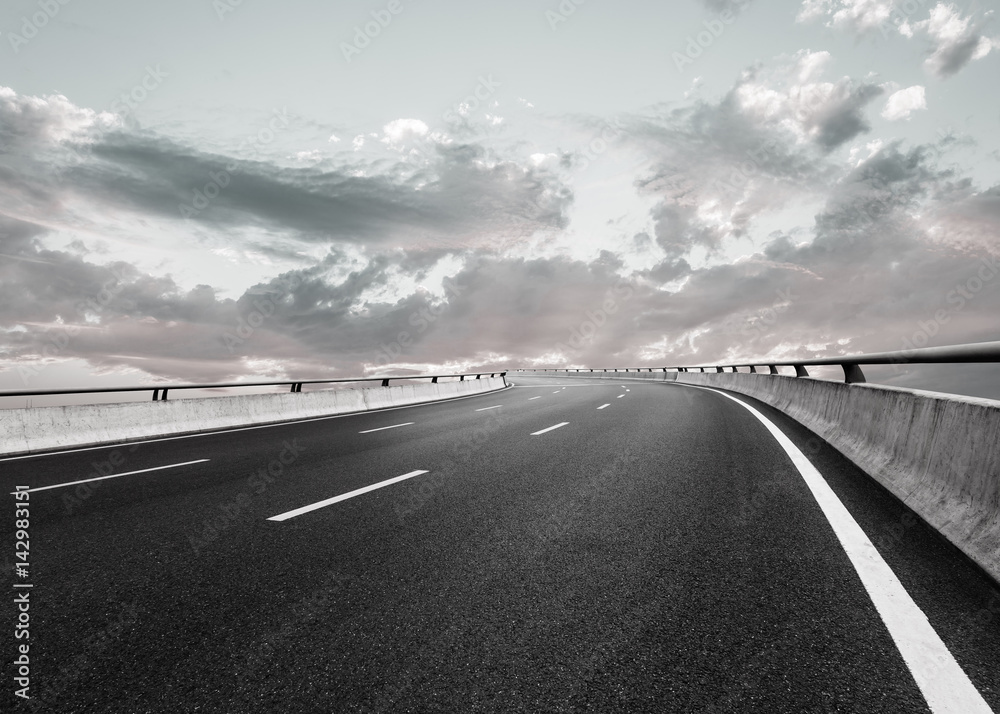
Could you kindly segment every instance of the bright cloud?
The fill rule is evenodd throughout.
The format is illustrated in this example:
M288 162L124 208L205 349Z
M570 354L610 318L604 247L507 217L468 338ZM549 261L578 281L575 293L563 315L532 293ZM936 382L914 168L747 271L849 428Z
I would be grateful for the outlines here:
M903 119L908 119L913 111L927 109L924 86L916 85L911 87L894 92L888 99L881 113L882 117L890 121L895 121Z
M860 34L866 33L878 28L888 21L892 13L894 5L893 0L804 0L797 19L802 23L821 18L826 18L828 26L851 31Z

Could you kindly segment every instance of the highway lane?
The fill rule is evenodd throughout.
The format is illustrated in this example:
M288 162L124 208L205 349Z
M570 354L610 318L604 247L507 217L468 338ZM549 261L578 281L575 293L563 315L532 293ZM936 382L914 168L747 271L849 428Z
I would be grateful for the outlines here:
M199 464L99 481L90 494L53 488L32 496L35 677L53 686L47 711L193 711L348 711L927 711L923 697L822 512L784 452L751 415L719 394L672 385L518 377L517 387L495 394L427 406L84 452L0 462L4 489L23 482L38 487L80 479L119 452L118 473L207 458ZM800 426L757 404L808 456L867 533L983 696L997 709L1000 599L993 585L863 474ZM428 473L279 523L270 517L416 470Z

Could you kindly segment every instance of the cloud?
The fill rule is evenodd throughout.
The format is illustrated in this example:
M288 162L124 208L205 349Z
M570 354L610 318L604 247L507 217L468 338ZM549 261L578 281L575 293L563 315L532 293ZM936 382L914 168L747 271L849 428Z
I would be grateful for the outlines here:
M590 262L561 257L503 257L480 252L466 252L448 273L453 289L439 293L418 286L391 300L374 297L393 284L431 284L444 253L411 247L376 255L356 265L336 250L310 266L248 287L237 299L222 299L209 285L183 291L168 277L148 274L122 261L96 262L100 255L44 248L45 228L5 218L0 224L4 257L0 262L0 349L7 364L44 364L45 349L71 325L80 329L58 356L85 359L98 371L129 368L176 381L222 381L245 376L344 376L396 369L501 369L521 365L660 365L895 349L944 309L949 320L938 325L937 344L991 339L1000 302L1000 279L983 284L972 299L956 302L956 286L964 286L996 252L993 238L1000 223L1000 187L979 191L952 169L935 167L929 147L904 149L898 142L886 146L846 173L832 176L821 167L806 175L811 192L823 188L826 200L807 231L776 232L748 256L692 268L682 256L691 245L718 243L717 223L673 191L655 208L656 240L665 253L659 265L629 273L616 253L608 250ZM775 180L796 163L794 157L776 154L768 168ZM688 173L689 190L707 194L696 173ZM706 117L672 118L689 131ZM667 137L647 126L643 141ZM256 312L267 316L255 324L249 317Z
M662 198L652 211L655 238L664 255L659 263L632 276L635 285L655 287L649 294L637 288L631 304L633 336L618 349L636 364L681 364L795 355L801 356L898 349L943 309L949 322L936 326L935 345L992 339L989 312L1000 305L1000 279L990 283L969 302L956 303L956 286L962 286L998 256L989 235L1000 226L1000 188L977 190L969 179L934 164L937 146L904 147L898 142L870 141L868 158L843 163L829 152L812 114L798 111L803 94L819 81L826 58L819 53L804 53L780 69L749 71L720 103L696 102L692 107L672 109L625 132L655 159L656 170L639 186ZM753 223L791 204L818 200L823 202L813 221L772 233L757 252L732 260L733 238L753 233ZM835 116L836 97L848 97L857 84L845 79L822 87L819 106ZM695 269L688 262L689 251L699 245L716 258ZM983 390L969 378L965 392ZM912 379L901 372L884 379Z
M469 255L451 276L441 297L421 287L392 302L367 297L394 281L427 280L438 258L413 249L398 256L379 255L343 275L345 256L334 252L311 267L285 273L249 288L237 299L220 299L209 285L182 291L170 278L149 275L120 260L100 264L70 252L46 249L39 242L45 228L9 219L0 219L5 258L0 264L0 348L4 363L38 367L55 360L74 358L87 360L95 370L136 369L151 376L182 381L222 381L259 374L261 365L279 365L270 375L351 376L385 369L388 363L416 368L454 364L505 369L511 360L551 350L572 337L571 326L586 319L585 309L599 310L618 281L620 262L608 256L589 264L565 258L509 259L480 254ZM592 357L627 337L627 325L618 325L584 347Z
M361 245L399 245L415 243L460 246L470 241L481 244L498 236L513 239L564 226L573 195L552 172L527 160L499 159L475 142L457 143L430 136L423 122L403 119L389 123L383 131L392 154L376 160L351 164L303 161L317 156L304 152L287 166L259 154L236 156L205 152L149 131L136 131L74 106L63 97L24 98L5 88L0 96L0 128L9 160L0 172L0 194L13 199L5 203L16 218L45 225L78 227L83 219L99 229L108 214L127 212L160 222L165 229L190 232L199 228L228 232L250 229L280 235L282 240L325 244L330 240ZM419 152L399 157L398 148L419 141Z
M970 62L984 57L996 46L996 42L980 33L986 18L974 23L971 17L962 18L958 9L952 4L939 3L931 10L928 19L915 24L913 28L924 31L933 43L932 52L925 64L932 73L943 78L953 75ZM986 13L987 19L992 13Z
M829 58L828 53L803 51L796 55L793 62L780 68L770 78L757 71L748 72L734 90L734 95L743 111L758 121L780 126L796 135L800 141L811 140L826 151L830 151L872 128L863 114L866 106L884 92L879 86L845 77L835 82L822 82L816 80Z
M58 100L37 103L9 94L0 122L11 136L0 180L0 343L0 382L18 387L17 367L70 359L85 360L95 372L129 369L176 381L223 381L246 376L350 376L389 370L498 369L534 364L649 366L898 348L942 309L948 312L933 338L937 344L994 339L1000 279L983 282L973 297L957 303L955 294L995 255L1000 217L1000 186L980 187L947 162L937 165L941 147L872 140L865 158L838 150L867 132L866 108L883 89L849 77L826 80L829 54L805 51L747 71L720 98L656 107L619 118L607 153L630 152L650 160L633 186L644 215L587 259L569 257L553 245L570 219L572 165L563 165L558 141L502 146L467 137L442 139L407 120L383 128L361 155L346 151L309 167L262 156L252 159L198 149L158 133L102 127L100 120ZM96 248L122 215L172 227L198 226L221 250L246 250L250 231L261 229L270 256L303 244L312 250L291 268L281 267L225 293L213 284L183 285L164 267L139 265ZM210 174L236 166L224 191L191 222L176 217L176 203ZM83 215L88 227L72 240L60 231ZM578 120L547 119L561 130ZM534 238L523 241L495 246L509 236ZM637 247L645 258L638 266L629 253ZM593 224L570 226L584 235Z
M423 121L416 119L398 119L389 123L383 127L383 132L385 137L384 141L389 144L398 145L419 138L426 137L429 132L429 127Z
M670 326L669 334L656 337L652 328L642 335L654 363L675 362L740 361L771 355L798 356L898 349L943 309L946 320L933 326L936 345L993 339L990 312L1000 307L1000 275L982 283L981 272L1000 257L986 235L1000 224L1000 201L997 187L976 192L966 180L957 180L950 169L938 169L930 162L931 150L920 146L906 151L892 143L831 185L823 210L816 217L811 236L776 233L761 251L733 262L689 271L684 282L657 306L651 305L642 317ZM968 300L958 291L972 280L980 289Z
M111 123L115 118L109 114L100 114L92 110L75 106L64 95L51 95L42 97L20 96L11 88L0 86L0 139L6 151L19 148L25 148L65 141L82 135L100 121Z
M973 60L981 59L998 46L998 41L984 35L981 30L992 15L991 10L975 22L971 16L963 18L958 8L952 4L940 2L930 10L927 19L912 23L910 16L916 10L889 0L804 0L797 18L800 23L825 18L826 26L846 31L859 36L867 35L877 28L885 38L894 31L909 39L920 33L930 39L932 50L924 65L935 75L942 78L953 75Z
M925 87L918 85L894 92L888 99L881 113L882 117L890 121L895 121L903 119L908 119L913 111L926 109Z
M845 30L858 34L865 34L887 22L892 14L894 4L893 0L804 0L797 18L798 22L806 22L825 17L827 26Z
M804 199L815 201L840 168L824 159L835 149L869 129L862 111L883 89L847 78L825 83L821 78L830 57L828 53L803 51L792 57L781 58L773 68L754 67L743 74L719 102L699 101L630 123L623 135L652 161L653 170L638 183L641 191L661 198L650 214L656 245L663 251L665 261L655 272L668 281L683 279L685 259L695 247L705 249L710 256L717 253L728 239L750 236L756 220Z

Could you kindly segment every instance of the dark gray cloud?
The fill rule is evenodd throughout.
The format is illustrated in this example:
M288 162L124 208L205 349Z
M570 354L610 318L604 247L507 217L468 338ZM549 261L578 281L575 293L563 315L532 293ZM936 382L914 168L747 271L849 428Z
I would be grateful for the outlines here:
M97 209L128 210L151 217L193 221L213 231L234 232L248 227L286 233L306 242L340 241L368 245L448 245L454 248L499 237L526 237L537 230L564 227L572 193L545 169L497 159L477 144L427 143L420 163L379 161L332 168L287 166L256 156L229 156L209 153L178 144L165 136L121 127L110 117L98 118L57 96L38 103L8 91L0 97L0 134L6 141L0 175L0 192L12 198L11 206L21 206L16 216L28 220L43 216L58 219L68 198L83 200Z
M700 246L715 250L720 246L724 233L719 227L701 222L696 215L696 206L689 204L682 204L662 202L653 212L655 227L656 242L667 254L672 259L688 254L693 247Z
M809 114L806 125L817 129L816 142L826 150L835 149L859 135L870 131L871 127L863 113L867 105L883 94L884 90L876 85L863 83L855 85L845 82L839 84L826 101L821 103Z
M807 152L796 150L793 144L754 122L739 112L731 95L718 105L701 104L689 112L671 112L661 118L649 118L637 122L628 135L651 160L652 169L636 184L641 191L662 197L662 202L652 210L656 241L670 256L678 257L697 245L714 251L726 234L743 235L759 212L780 206L784 196L819 182L825 169ZM724 229L699 217L699 211L710 204L729 217L728 227Z
M883 90L875 85L844 78L832 84L762 78L760 68L751 68L717 104L701 101L685 107L667 108L660 114L631 121L625 134L628 140L637 143L652 160L653 170L639 183L641 189L664 195L664 205L655 211L658 239L665 248L701 245L711 248L719 243L718 229L695 225L694 212L712 202L730 214L730 232L741 236L759 212L778 208L785 198L813 188L824 190L831 175L841 169L822 161L822 156L871 129L863 111ZM805 53L797 60L800 67L817 55Z
M935 169L928 164L929 150L925 147L915 147L906 152L900 151L900 142L895 142L881 150L850 172L829 196L824 211L816 217L817 229L824 234L848 230L863 233L871 230L879 221L888 220L905 214L905 210L915 208L918 201L933 192L945 189L954 175L951 169Z
M957 38L951 41L939 44L934 51L930 65L939 76L946 77L954 74L971 61L978 51L983 38L977 33L970 33L969 35Z
M917 23L914 27L924 32L932 44L931 54L925 65L936 75L943 78L952 76L972 61L986 56L994 47L994 41L983 33L983 29L991 17L991 12L978 19L971 17L962 18L959 12L954 6L940 3L932 9L927 20Z
M549 176L511 164L483 165L484 150L476 145L437 146L433 164L405 179L391 171L367 176L309 168L288 168L190 152L162 138L137 137L119 132L93 148L94 161L69 170L66 180L86 188L98 200L169 217L190 216L195 220L226 229L249 225L292 229L308 240L343 240L364 243L470 234L477 226L527 233L541 226L556 227L564 225L563 211L572 197ZM213 199L213 183L221 186Z

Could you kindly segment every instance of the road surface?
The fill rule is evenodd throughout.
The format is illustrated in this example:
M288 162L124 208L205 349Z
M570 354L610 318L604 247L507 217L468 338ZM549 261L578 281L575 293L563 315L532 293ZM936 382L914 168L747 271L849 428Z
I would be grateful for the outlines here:
M12 547L5 552L7 581L30 583L30 703L18 700L10 676L4 697L20 711L69 712L911 712L946 711L928 700L955 685L956 671L987 705L1000 712L1000 592L991 581L872 480L794 421L750 398L672 384L515 376L513 389L431 405L0 461L5 492L29 486L31 558L27 578L17 577ZM869 589L798 467L762 422L736 400L753 406L803 453L864 533L954 661L935 663L925 692ZM14 496L8 496L7 542L14 539ZM15 639L8 637L6 672L14 672ZM8 604L7 623L17 622L16 605Z

